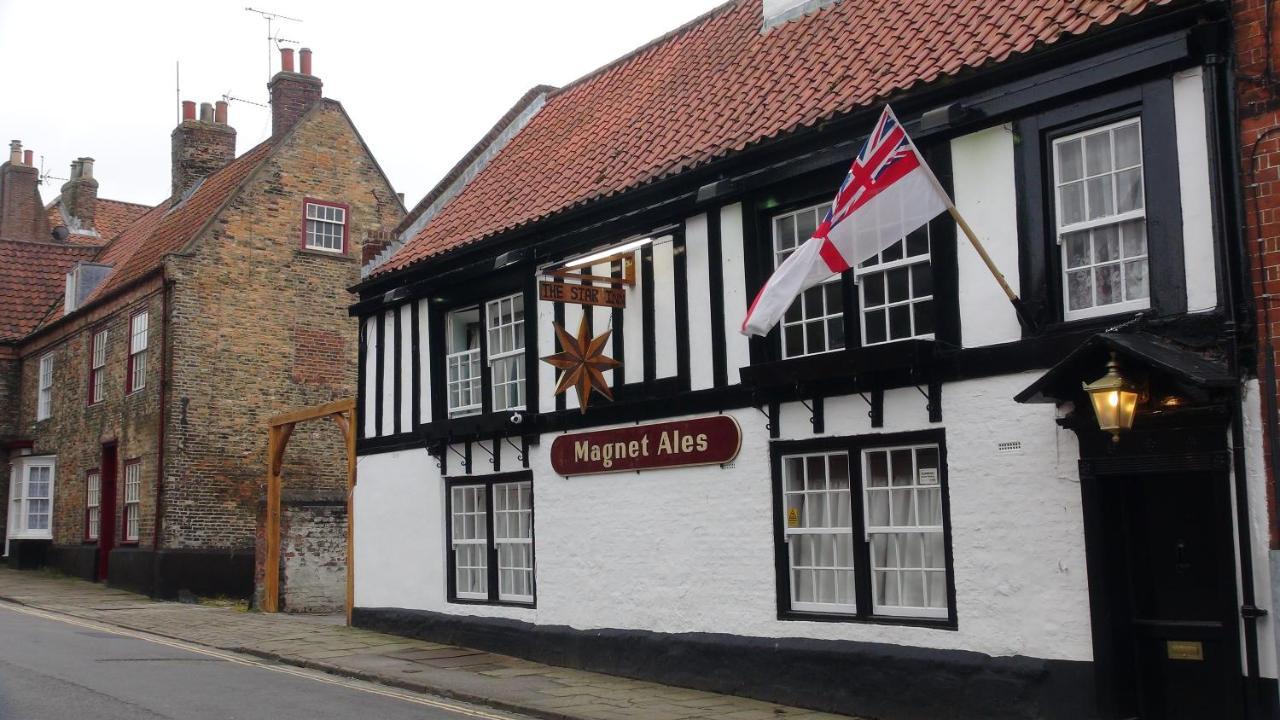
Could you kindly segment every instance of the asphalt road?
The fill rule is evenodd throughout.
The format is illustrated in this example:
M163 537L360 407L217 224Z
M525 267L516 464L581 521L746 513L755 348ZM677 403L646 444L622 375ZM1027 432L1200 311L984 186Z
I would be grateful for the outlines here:
M266 662L133 633L120 633L72 619L61 619L0 603L0 720L411 720L459 720L473 718L521 720L518 716L463 705L454 702Z

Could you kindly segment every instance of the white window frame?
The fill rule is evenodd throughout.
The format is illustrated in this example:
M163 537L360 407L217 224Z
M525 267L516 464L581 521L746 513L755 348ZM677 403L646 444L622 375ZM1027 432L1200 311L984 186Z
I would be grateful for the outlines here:
M85 531L85 540L90 541L96 541L100 540L101 518L101 469L92 469L86 472L86 493L85 504L86 508Z
M830 339L831 321L835 321L843 332L844 315L845 307L833 312L828 308L827 295L833 285L840 295L843 306L843 292L840 274L834 274L820 285L797 297L779 322L781 351L784 359L809 356L842 350L848 347L849 338L845 337L841 345L833 346ZM774 215L771 220L771 249L775 269L810 238L800 237L799 220L803 214L812 214L815 229L830 209L832 203L829 201ZM817 324L823 325L823 348L810 350L808 327ZM788 349L788 330L799 326L803 351L793 354ZM822 308L811 315L807 293L821 297ZM792 238L786 238L781 228L789 219ZM795 317L793 312L799 306L799 318Z
M139 541L140 511L141 468L141 459L134 459L124 462L124 484L123 525L124 529L122 539L126 542L135 542Z
M339 254L345 253L347 245L347 209L339 205L312 201L306 201L304 215L305 219L304 240L304 247L309 250ZM336 237L337 247L330 246Z
M131 316L130 321L130 339L129 354L126 368L129 374L128 385L128 392L131 394L145 388L147 367L149 336L149 311L144 310Z
M38 387L36 417L37 421L49 419L52 413L52 395L54 360L54 353L50 352L40 357L38 372Z
M89 384L89 405L101 403L105 398L105 372L108 338L108 329L103 329L93 333L92 340L91 362Z
M10 466L10 478L8 520L6 527L6 555L9 539L52 539L53 511L56 483L56 458L52 456L24 456L16 459ZM41 495L32 494L32 475L38 470L48 474L47 490ZM43 518L42 527L32 527L32 503L36 501L46 502L45 511L40 513Z
M851 615L857 612L856 552L853 541L854 535L851 494L854 480L849 455L846 449L806 453L793 453L782 456L781 490L782 494L782 524L786 546L790 608L795 611L844 615ZM819 577L823 573L831 573L837 602L818 602ZM831 472L834 458L843 458L845 469L845 488L831 488ZM834 537L831 563L823 566L817 563L818 551L816 544L828 537ZM821 488L809 489L810 462L821 458L824 474ZM800 566L795 564L795 555L800 552L798 544L814 539L811 552L813 563ZM796 578L802 573L811 580L813 601L798 600L800 582ZM841 526L831 522L832 511L842 499L849 525ZM790 488L792 460L798 460L804 476L800 481L800 490ZM807 514L814 505L810 499L822 496L823 518L816 523ZM851 595L846 602L840 602L839 579L843 573L848 575L849 583L846 589ZM846 552L849 560L847 565L841 565L837 559L839 546L842 542L847 544ZM798 527L792 527L788 517L794 507L798 513Z
M1149 309L1151 284L1149 253L1146 233L1145 162L1142 149L1142 128L1140 116L1094 127L1053 140L1051 166L1057 243L1060 247L1062 302L1064 318L1068 321ZM1097 267L1115 264L1120 270L1120 290L1122 298L1126 294L1125 263L1144 261L1147 281L1147 296L1103 305L1097 305ZM1084 138L1104 133L1110 134L1111 166L1108 170L1090 176L1087 166L1087 155ZM1136 125L1138 133L1138 164L1117 168L1115 134L1116 130ZM1113 213L1089 219L1088 180L1110 177L1110 197ZM1118 184L1115 180L1118 173L1135 170L1139 173L1140 207L1120 213ZM1070 309L1069 274L1085 270L1089 271L1094 304L1086 308ZM1064 223L1062 196L1064 187L1078 182L1083 183L1083 220L1071 223ZM1081 142L1081 178L1061 182L1060 168L1062 147L1076 140ZM1069 269L1068 245L1064 240L1066 236L1090 230L1090 263ZM1108 227L1117 227L1117 256L1112 259L1098 260L1092 231ZM1142 253L1125 256L1125 238L1120 234L1126 225L1141 220L1143 232Z
M452 565L454 574L455 596L460 599L489 600L488 569L489 556L488 521L488 484L459 484L450 486L450 516ZM479 590L463 590L464 584L459 581L463 570L468 573L479 572ZM472 560L465 564L460 561L460 547L479 548L479 562ZM467 554L473 554L475 550L469 550ZM472 584L468 582L466 586L470 588Z
M931 223L903 238L855 268L854 278L859 287L860 340L863 347L876 346L913 339L933 339L936 308L934 297L935 288L932 265L932 236ZM891 316L895 308L906 307L912 332L902 337L893 337ZM906 299L890 299L889 281L890 274L904 271L908 282ZM868 331L872 325L869 316L878 313L883 313L884 340L868 341ZM870 277L881 276L881 292L884 300L873 306L869 304L868 295L871 286ZM927 249L923 254L907 255L911 243L908 239L916 233L924 233ZM917 325L917 305L926 305L931 328L921 333ZM926 268L929 287L928 293L917 295L917 270L922 267ZM901 255L897 258L886 260L885 256Z
M487 335L487 361L490 367L490 390L493 412L525 409L527 401L525 394L525 313L522 294L517 293L485 302L485 323ZM505 390L513 385L519 402L507 404ZM516 319L516 307L518 303L520 315ZM503 317L510 318L510 322L503 322ZM510 308L510 312L504 314L504 308ZM504 374L499 380L499 372Z
M945 516L942 485L941 449L936 443L917 443L891 446L869 447L861 449L863 506L865 538L869 546L871 589L873 615L893 617L928 618L948 618L950 613L947 574ZM904 536L910 534L937 535L937 547L942 554L939 567L925 567L923 559L919 568L911 566L877 566L874 542L875 536ZM943 607L887 605L878 603L879 571L895 572L900 582L902 572L920 572L926 574L921 594L928 603L930 584L927 577L930 572L942 575ZM903 493L911 493L911 513L918 520L920 490L937 492L938 524L894 523L894 498ZM910 451L912 466L910 484L893 485L893 458L895 451ZM888 485L872 487L870 483L870 457L872 453L885 455ZM939 463L931 482L920 482L919 450L933 450ZM871 521L872 493L883 494L890 500L887 505L888 525L873 525ZM901 585L899 581L898 598L902 597ZM926 546L922 538L921 542L922 554ZM895 553L900 556L894 538Z
M481 413L483 406L483 392L481 366L482 357L480 347L449 351L449 346L453 342L455 326L463 312L475 311L479 314L479 306L469 306L450 311L446 316L446 354L445 358L446 398L447 411L450 418L461 417ZM483 323L478 322L480 332L484 332Z
M499 579L497 596L500 601L530 603L534 601L534 570L532 481L493 483L494 513L494 547L496 551ZM518 574L524 577L524 587L528 589L527 593L514 592L513 588ZM524 562L516 564L504 560L504 548L511 555L523 555Z

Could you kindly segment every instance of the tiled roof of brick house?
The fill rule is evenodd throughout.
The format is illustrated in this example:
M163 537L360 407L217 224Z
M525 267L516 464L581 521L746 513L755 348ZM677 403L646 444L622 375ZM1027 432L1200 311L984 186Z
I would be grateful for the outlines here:
M59 305L63 296L65 275L77 261L91 261L99 248L72 244L0 240L0 266L5 269L0 274L0 342L18 340L33 330L55 305Z
M146 205L102 198L97 198L94 223L97 236L72 233L66 241L75 244L102 245L115 238L136 220L149 211L151 207ZM56 199L46 207L46 214L51 228L64 224L61 209L61 198Z
M760 0L734 0L550 95L545 106L469 185L374 275L383 274L477 241L698 166L753 145L881 101L894 95L1078 35L1173 0L899 0L843 0L762 33Z
M97 290L88 298L89 302L128 284L158 267L165 256L181 250L215 215L255 168L268 156L275 145L270 139L254 147L202 181L185 200L171 207L166 201L136 222L106 247L96 261L113 267L112 271Z

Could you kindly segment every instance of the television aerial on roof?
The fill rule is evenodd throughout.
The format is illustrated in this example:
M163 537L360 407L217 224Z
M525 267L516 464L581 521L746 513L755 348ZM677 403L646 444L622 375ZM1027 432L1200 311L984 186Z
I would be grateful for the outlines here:
M246 11L260 15L267 22L267 79L269 83L272 76L271 68L273 49L277 49L284 44L299 44L299 41L284 38L279 35L279 31L275 26L275 22L285 23L289 22L302 23L302 19L245 6Z

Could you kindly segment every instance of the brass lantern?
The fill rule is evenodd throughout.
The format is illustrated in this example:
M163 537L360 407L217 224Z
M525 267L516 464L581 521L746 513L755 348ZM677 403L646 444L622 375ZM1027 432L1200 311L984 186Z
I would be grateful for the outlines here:
M1141 395L1140 387L1120 374L1116 354L1112 351L1107 367L1107 372L1100 378L1091 383L1084 384L1084 390L1089 394L1100 429L1113 434L1113 442L1119 442L1120 433L1132 429L1136 407Z

